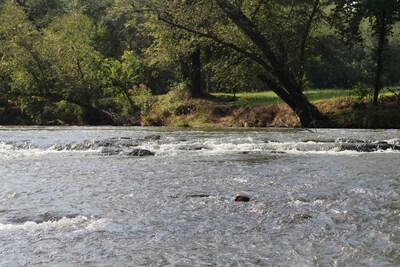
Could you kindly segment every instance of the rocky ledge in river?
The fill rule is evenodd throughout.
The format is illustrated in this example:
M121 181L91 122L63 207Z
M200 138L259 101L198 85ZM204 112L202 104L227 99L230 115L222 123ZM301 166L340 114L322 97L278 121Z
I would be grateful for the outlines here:
M135 139L128 137L120 137L107 139L100 141L95 142L95 145L99 148L101 148L100 153L103 155L111 156L115 155L133 157L137 157L154 156L155 153L147 149L139 148L140 143L148 141L152 141L159 140L161 136L155 136L151 135L153 136L146 137L142 139Z
M382 151L389 150L393 150L400 151L400 140L396 140L390 143L386 141L382 141L370 142L362 140L351 139L341 138L336 139L336 143L340 144L339 149L342 151L348 150L360 152L372 152L382 150Z
M156 154L148 149L140 148L141 145L159 140L161 136L154 136L153 135L143 138L137 139L129 137L118 137L108 138L100 140L91 140L93 141L86 140L81 143L72 143L64 145L58 145L60 144L53 145L51 149L59 151L65 150L68 151L76 151L95 150L99 150L101 155L112 156L117 155L121 156L140 157L149 156L153 156Z
M117 155L122 156L141 157L149 156L153 156L156 154L155 153L149 150L145 149L137 148L125 150L124 149L111 147L112 148L106 147L104 148L102 148L100 152L102 155L111 156Z

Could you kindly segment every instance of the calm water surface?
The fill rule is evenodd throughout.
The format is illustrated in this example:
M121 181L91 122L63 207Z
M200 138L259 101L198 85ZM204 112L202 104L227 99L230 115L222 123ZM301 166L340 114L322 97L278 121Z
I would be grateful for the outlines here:
M391 145L400 145L400 130L319 130L314 133L301 130L219 130L151 128L74 127L62 128L22 127L0 127L0 266L244 266L400 266L400 152L392 149L363 152L343 149L342 142L365 142L384 141ZM156 156L132 157L124 153L134 148L148 149ZM251 197L250 202L232 202L232 196L237 193L245 194ZM112 145L117 153L101 153Z

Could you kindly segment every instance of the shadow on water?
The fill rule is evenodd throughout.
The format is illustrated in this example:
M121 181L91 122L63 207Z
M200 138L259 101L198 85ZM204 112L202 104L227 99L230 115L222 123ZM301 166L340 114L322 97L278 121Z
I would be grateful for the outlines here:
M277 153L271 152L267 154L263 153L259 153L244 151L237 154L216 158L218 159L212 158L214 159L200 160L199 160L195 162L208 163L226 163L233 162L253 165L256 164L261 164L270 162L278 159L285 153Z

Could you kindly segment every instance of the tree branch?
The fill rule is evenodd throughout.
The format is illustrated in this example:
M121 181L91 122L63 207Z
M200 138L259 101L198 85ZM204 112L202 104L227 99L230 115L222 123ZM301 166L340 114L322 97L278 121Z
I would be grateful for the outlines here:
M222 40L216 36L208 32L204 32L194 29L191 28L187 26L176 23L175 22L168 19L164 18L160 15L158 15L158 19L173 27L195 34L195 35L209 39L215 42L230 48L238 52L247 58L248 58L254 61L260 65L265 69L272 73L273 71L269 64L256 55L244 49L237 46L236 45Z
M257 28L251 20L238 8L225 0L214 0L217 4L223 11L232 21L254 44L260 51L268 61L271 66L269 72L278 79L285 88L290 88L293 90L297 91L297 87L296 82L283 62L277 59L276 55L270 45L270 43Z

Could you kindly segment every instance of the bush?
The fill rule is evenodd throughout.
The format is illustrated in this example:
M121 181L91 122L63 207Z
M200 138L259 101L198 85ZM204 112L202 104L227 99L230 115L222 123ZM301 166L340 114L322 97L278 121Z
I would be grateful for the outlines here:
M400 86L396 86L398 87L388 87L384 88L384 90L389 92L395 96L397 100L397 105L400 105Z
M69 103L66 101L60 101L46 106L43 111L42 116L41 122L47 124L54 121L59 121L62 125L63 123L70 124L84 124L84 112L81 107L74 104Z
M369 85L362 83L358 83L352 88L352 92L359 100L371 98L373 94L373 90Z
M139 86L135 86L127 92L129 92L129 93L132 97L134 103L139 109L142 116L147 116L151 109L153 101L153 98L151 90L144 84L140 84Z

